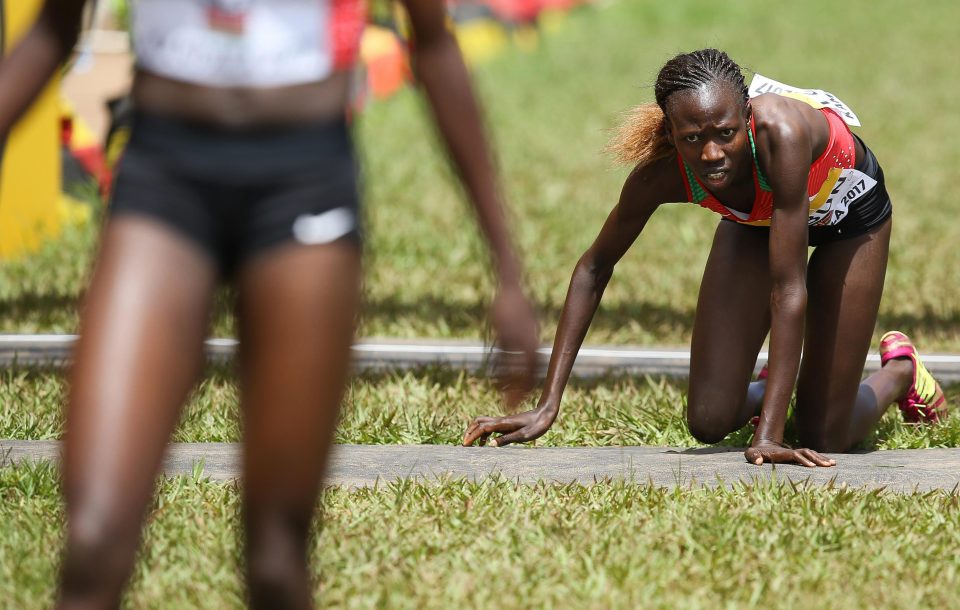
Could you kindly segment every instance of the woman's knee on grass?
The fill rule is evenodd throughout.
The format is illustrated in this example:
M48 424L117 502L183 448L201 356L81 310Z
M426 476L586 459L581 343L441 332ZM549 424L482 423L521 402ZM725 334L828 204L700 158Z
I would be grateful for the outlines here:
M738 429L743 424L739 421L739 415L743 408L745 391L738 399L715 392L700 392L691 387L689 394L686 415L689 431L698 441L707 444L714 444L721 441L730 433Z

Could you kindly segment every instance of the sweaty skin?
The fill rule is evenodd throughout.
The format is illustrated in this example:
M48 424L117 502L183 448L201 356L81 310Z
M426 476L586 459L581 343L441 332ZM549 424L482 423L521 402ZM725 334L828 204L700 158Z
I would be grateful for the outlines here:
M110 219L103 230L99 255L81 315L81 338L76 349L67 414L63 470L67 528L57 608L117 608L135 560L143 518L152 496L163 454L184 402L203 365L202 347L219 270L203 248L149 217L127 214ZM308 534L349 369L350 351L360 300L360 251L351 241L310 246L285 243L256 254L236 271L244 431L244 514L246 567L250 606L257 608L309 608L315 587L308 566ZM415 43L412 63L490 249L499 286L490 313L500 346L515 356L505 367L505 401L512 407L532 384L538 341L533 310L521 287L521 270L507 230L502 197L476 103L459 48L446 23L442 0L404 0ZM227 89L185 84L140 71L135 78L134 103L141 111L232 130L315 123L342 117L347 103L348 76L338 73L321 82L273 89ZM1 138L75 47L84 0L47 0L34 27L15 50L0 61L0 134Z
M808 172L811 163L825 150L830 127L820 113L802 102L774 95L759 96L746 105L728 85L716 84L676 93L667 100L668 139L695 173L727 207L749 213L755 197L748 135L750 113L755 117L758 158L776 196L769 235L727 221L719 223L701 287L693 334L687 419L692 434L704 443L716 443L760 410L760 422L750 448L744 453L749 462L794 462L808 466L835 465L818 451L844 451L867 435L890 403L903 394L910 383L908 366L886 367L860 385L859 379L873 330L883 284L891 222L886 223L862 236L820 246L807 263ZM488 442L497 446L534 440L544 434L555 420L575 358L615 267L660 204L687 200L677 161L672 155L634 170L625 181L619 200L595 240L575 266L559 323L543 391L536 409L503 417L476 417L466 429L463 445ZM816 449L790 449L783 445L784 422L799 369L797 418L803 443ZM770 336L769 378L764 382L749 383L756 356L769 330ZM801 345L807 354L801 368ZM865 154L858 141L856 155Z

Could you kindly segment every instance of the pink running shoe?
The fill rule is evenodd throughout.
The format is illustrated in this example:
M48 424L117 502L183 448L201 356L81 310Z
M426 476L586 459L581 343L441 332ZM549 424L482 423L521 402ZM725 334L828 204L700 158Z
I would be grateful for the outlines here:
M915 347L904 333L897 331L889 331L882 336L879 348L882 366L894 358L909 358L913 364L913 380L905 396L897 402L905 421L911 423L935 422L948 415L946 399L939 384L922 363Z

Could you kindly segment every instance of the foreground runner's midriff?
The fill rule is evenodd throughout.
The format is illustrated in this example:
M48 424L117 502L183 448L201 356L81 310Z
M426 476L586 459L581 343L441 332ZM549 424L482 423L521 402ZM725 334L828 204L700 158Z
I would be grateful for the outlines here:
M291 126L331 121L343 116L343 110L348 100L350 85L348 73L339 72L329 76L323 81L265 89L244 87L216 88L195 85L174 80L139 69L135 77L132 94L136 108L140 111L227 129L243 130L269 126Z

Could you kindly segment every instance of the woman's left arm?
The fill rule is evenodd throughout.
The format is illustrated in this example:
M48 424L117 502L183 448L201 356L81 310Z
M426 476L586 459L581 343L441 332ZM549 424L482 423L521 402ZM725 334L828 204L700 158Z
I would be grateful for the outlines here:
M836 463L809 449L792 449L783 445L783 435L788 406L799 370L804 331L804 321L807 302L806 279L809 205L807 194L807 181L812 150L811 137L801 118L788 112L775 112L779 116L769 117L758 129L758 147L768 161L765 168L774 194L774 208L769 237L769 262L772 286L770 295L771 323L769 354L769 372L759 423L750 448L744 453L747 460L758 465L764 462L795 462L807 466L830 466Z

